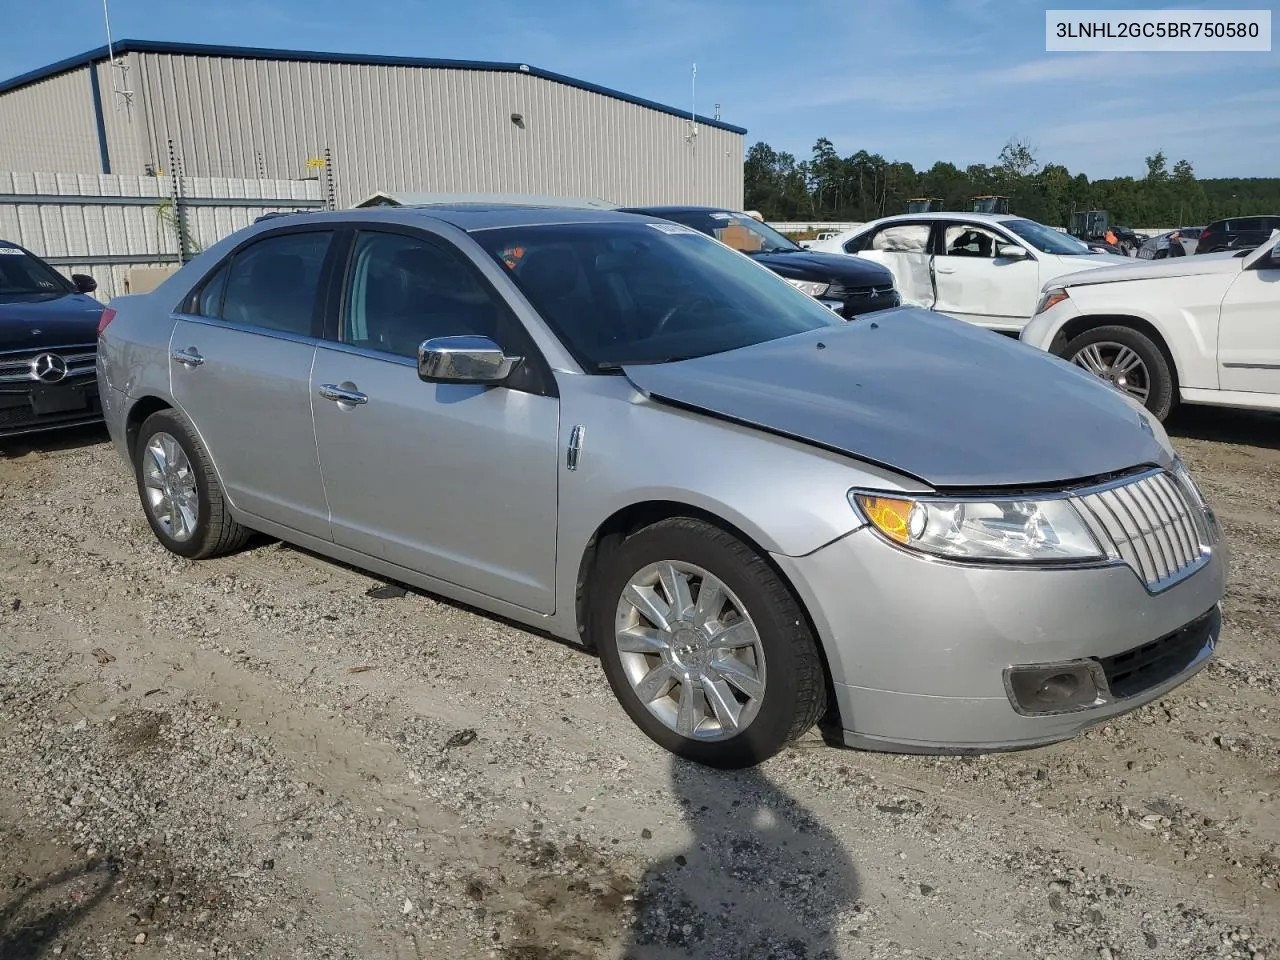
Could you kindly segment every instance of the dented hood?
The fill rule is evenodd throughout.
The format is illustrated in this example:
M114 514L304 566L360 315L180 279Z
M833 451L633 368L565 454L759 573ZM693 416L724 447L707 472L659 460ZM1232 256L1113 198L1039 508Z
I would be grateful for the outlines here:
M625 366L624 372L634 386L651 399L699 411L814 444L908 474L936 488L1040 486L1092 478L1147 464L1168 464L1171 458L1163 429L1119 391L1081 369L1011 339L935 313L907 307L853 322L710 356L663 364Z

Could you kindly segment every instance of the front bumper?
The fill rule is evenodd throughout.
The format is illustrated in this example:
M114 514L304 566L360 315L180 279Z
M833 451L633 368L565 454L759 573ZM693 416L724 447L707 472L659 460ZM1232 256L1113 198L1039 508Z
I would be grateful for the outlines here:
M1175 585L1153 595L1129 566L1113 565L1058 569L978 566L928 559L888 545L867 527L805 557L773 557L804 601L827 653L846 744L863 748L922 753L978 752L1035 746L1067 739L1099 721L1129 711L1165 693L1199 672L1217 642L1227 562L1224 544L1216 544L1203 568ZM1016 711L1004 681L1008 667L1087 660L1116 665L1112 658L1175 635L1203 617L1203 642L1184 656L1188 643L1177 644L1181 662L1166 662L1136 682L1130 678L1096 705L1058 714L1028 716Z
M9 437L100 422L102 413L96 381L91 377L79 377L51 384L34 382L19 384L7 383L0 386L0 437Z

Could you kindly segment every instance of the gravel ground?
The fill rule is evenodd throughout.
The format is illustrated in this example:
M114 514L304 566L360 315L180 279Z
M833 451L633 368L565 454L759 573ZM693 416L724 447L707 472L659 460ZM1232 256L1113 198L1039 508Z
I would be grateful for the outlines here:
M1114 958L1280 958L1280 457L1277 418L1192 410L1173 424L1177 442L1222 516L1235 557L1220 658L1165 700L1051 749L976 758L894 757L834 749L812 737L752 772L720 774L679 763L640 736L613 701L593 656L414 591L368 596L379 580L267 540L235 556L194 564L164 553L145 526L128 473L98 430L3 447L0 481L0 957L504 958Z

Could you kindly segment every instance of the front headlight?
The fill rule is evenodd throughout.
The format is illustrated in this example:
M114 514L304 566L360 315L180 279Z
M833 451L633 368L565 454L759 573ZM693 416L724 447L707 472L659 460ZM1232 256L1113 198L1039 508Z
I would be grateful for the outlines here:
M783 277L788 283L802 292L812 297L819 297L826 293L830 287L830 283L801 280Z
M1066 289L1062 287L1053 287L1045 291L1042 295L1037 305L1035 312L1037 314L1043 313L1064 300L1068 299L1068 293Z
M881 535L897 544L929 554L960 560L1034 562L1055 562L1103 559L1105 555L1072 505L1065 499L998 498L978 500L925 497L909 499L851 492L850 501Z

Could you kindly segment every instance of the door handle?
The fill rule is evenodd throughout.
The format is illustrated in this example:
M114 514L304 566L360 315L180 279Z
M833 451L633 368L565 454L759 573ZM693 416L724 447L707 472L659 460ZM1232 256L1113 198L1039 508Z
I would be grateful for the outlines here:
M346 389L334 384L322 384L317 391L322 398L339 403L345 403L355 405L365 404L369 401L367 395L359 391Z
M171 356L173 360L189 367L195 367L203 364L204 359L196 348L189 347L182 350L177 350L172 352Z
M937 267L935 272L942 274L952 274L956 273L955 268L943 267Z

